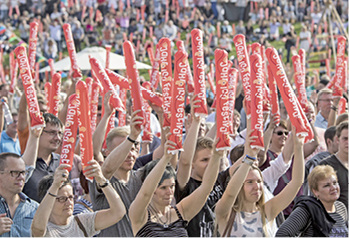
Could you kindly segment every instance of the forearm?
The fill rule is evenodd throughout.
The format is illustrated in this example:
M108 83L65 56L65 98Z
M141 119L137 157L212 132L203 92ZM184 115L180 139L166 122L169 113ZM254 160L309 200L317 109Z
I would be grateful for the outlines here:
M205 135L208 137L212 139L214 139L216 135L217 128L217 124L215 123L211 128L207 134Z
M35 169L37 156L39 143L39 138L35 136L30 132L26 147L26 148L23 154L22 158L24 161L26 166L33 166Z
M94 155L97 156L100 152L101 151L104 140L105 132L106 134L107 124L111 115L108 115L104 114L102 118L96 128L93 134L93 147Z
M214 183L216 182L219 171L221 156L218 154L214 153L211 159L210 160L208 165L203 176L202 184L201 185L204 192L208 194L212 191Z
M303 145L295 145L294 156L293 166L292 173L292 179L290 183L294 184L296 189L295 194L295 196L299 188L302 184L304 179L304 158Z
M126 139L125 141L124 141L117 147L111 152L105 160L102 166L102 170L103 174L106 179L110 179L115 172L121 165L127 157L132 147L133 143Z
M48 192L43 199L40 204L34 216L31 227L33 237L41 237L45 235L46 231L47 224L54 204L56 198L53 196L49 195L49 193L54 194L52 195L57 195L59 188L57 187L51 186L48 191Z
M18 111L18 120L17 127L18 131L23 131L28 125L29 118L29 114L27 105L26 98L25 94L23 94L20 99Z
M166 142L166 131L164 130L163 123L163 113L157 113L158 117L159 117L159 121L161 129L161 143L159 147L154 150L153 157L154 160L162 158L162 157L164 154L164 146Z

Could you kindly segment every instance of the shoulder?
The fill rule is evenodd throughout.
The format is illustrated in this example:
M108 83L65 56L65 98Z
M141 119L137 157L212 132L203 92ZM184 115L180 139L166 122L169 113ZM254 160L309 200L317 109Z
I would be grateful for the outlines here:
M35 210L38 208L39 204L39 203L34 200L30 198L26 195L24 193L20 193L19 195L21 199L21 201L25 204L26 208L26 209L30 209L31 208Z

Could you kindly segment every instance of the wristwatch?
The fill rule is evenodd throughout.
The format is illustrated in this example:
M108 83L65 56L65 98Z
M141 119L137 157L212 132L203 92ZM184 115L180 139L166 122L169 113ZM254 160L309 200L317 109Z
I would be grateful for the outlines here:
M252 166L252 165L256 159L256 158L248 156L247 154L242 161L242 163L245 163L251 166Z
M105 183L101 184L99 184L97 185L101 188L104 188L108 186L110 184L109 180L106 180Z

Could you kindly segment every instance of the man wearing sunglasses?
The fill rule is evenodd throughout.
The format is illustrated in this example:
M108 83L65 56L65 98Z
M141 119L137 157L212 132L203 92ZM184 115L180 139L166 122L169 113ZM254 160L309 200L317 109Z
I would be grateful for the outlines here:
M60 161L60 157L58 154L54 153L60 145L62 140L63 134L63 124L57 117L50 113L44 113L43 116L45 123L45 128L43 128L39 141L38 155L35 164L35 168L32 175L24 187L23 192L32 199L38 202L42 202L38 196L38 185L41 179L46 175L53 174L56 169L59 165Z
M1 153L0 156L0 237L27 237L31 236L30 229L33 218L38 206L38 203L26 196L22 191L27 178L27 172L24 160L18 155L14 153Z

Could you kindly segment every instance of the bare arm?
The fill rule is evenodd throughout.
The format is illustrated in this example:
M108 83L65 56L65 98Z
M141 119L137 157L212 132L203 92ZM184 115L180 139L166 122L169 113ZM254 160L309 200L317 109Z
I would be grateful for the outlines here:
M50 193L56 196L61 185L66 179L67 178L62 176L63 173L67 175L68 175L68 171L66 169L71 165L61 164L56 170L55 174L54 175L54 180L52 184L47 193L41 202L34 216L31 227L32 235L34 237L41 237L45 236L46 232L46 229L49 218L56 199L57 198L48 194Z
M161 159L164 154L164 147L166 140L166 135L168 131L164 129L163 124L163 108L155 105L148 101L149 104L156 113L158 116L161 129L161 142L160 146L155 149L153 153L153 160Z
M282 191L276 196L270 200L265 204L265 209L268 220L274 219L277 215L279 213L288 206L295 197L297 193L303 182L304 176L304 156L303 151L304 137L299 137L295 135L296 131L294 126L292 132L294 140L294 160L292 172L292 179Z
M305 144L304 144L303 148L304 152L304 158L305 158L312 154L316 149L319 145L319 141L318 134L316 130L316 129L313 124L314 123L313 120L310 124L311 127L313 131L314 135L314 139L312 141Z
M102 166L102 171L105 178L110 179L115 172L121 165L127 157L127 156L131 149L133 145L134 144L127 139L123 142L111 152L105 160ZM138 110L132 113L131 126L131 132L129 136L132 140L136 140L141 132L139 125L143 119L143 118L136 115L140 111Z
M142 226L146 223L147 219L147 208L160 181L164 171L167 165L171 159L173 155L167 152L167 148L175 148L175 143L171 142L172 141L167 141L165 146L166 150L165 155L161 158L157 164L151 171L144 181L142 186L135 199L130 206L129 211L129 216L131 221L133 233L136 234Z
M333 102L330 112L328 119L328 124L327 128L328 128L335 125L336 118L337 114L338 107L340 99L340 97L333 97ZM337 110L334 110L335 109Z
M276 126L277 115L271 115L271 119L269 124L266 130L263 135L264 145L264 151L260 153L262 155L260 156L259 157L259 165L263 165L265 163L267 156L267 152L269 148L270 143L272 136L273 133Z
M196 149L195 146L198 136L199 129L200 127L200 123L201 119L200 116L195 116L194 112L194 108L200 106L198 105L194 105L200 100L192 101L196 98L196 94L191 101L191 110L192 122L189 129L185 140L183 146L183 151L180 156L178 163L177 176L177 181L180 189L183 189L189 180L191 172L192 163Z
M107 92L104 98L104 114L96 128L93 134L93 147L94 159L98 161L104 161L103 155L102 155L101 151L104 140L105 132L106 134L107 124L113 112L109 104L109 100L111 96L111 92Z
M26 166L31 166L35 168L38 150L40 136L43 128L37 128L33 129L30 129L29 136L27 143L26 148L23 154L22 158L24 161Z
M22 131L26 129L28 127L29 115L26 98L25 94L23 93L20 99L18 111L18 120L17 127L18 131Z
M101 230L107 228L112 225L113 225L123 218L126 213L125 207L119 195L113 187L109 184L107 187L101 188L109 204L109 208L107 209L97 211L95 219L95 231ZM107 180L103 176L100 166L97 161L91 160L88 167L86 167L87 172L86 170L85 177L94 177L98 186L100 184L104 184Z
M201 185L192 193L181 201L177 206L179 211L182 215L184 220L190 221L202 208L207 200L208 196L212 190L215 182L217 179L218 173L219 171L220 161L226 151L222 150L218 151L214 147L214 152L212 157L209 162L205 171Z

